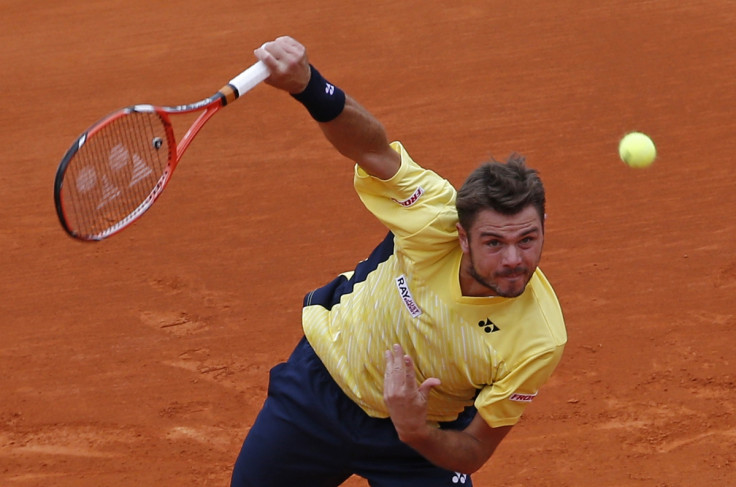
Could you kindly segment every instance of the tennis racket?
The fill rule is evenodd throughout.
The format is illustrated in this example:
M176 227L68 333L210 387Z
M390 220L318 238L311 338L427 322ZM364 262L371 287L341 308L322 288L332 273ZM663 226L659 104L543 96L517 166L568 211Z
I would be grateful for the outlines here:
M73 143L59 164L55 178L54 195L57 214L63 228L71 237L84 241L99 241L119 232L141 217L154 203L168 184L177 165L198 132L215 113L253 88L270 75L267 66L259 61L233 79L216 93L210 97L188 105L172 106L135 105L120 109L108 115L90 127ZM170 116L201 111L177 145Z

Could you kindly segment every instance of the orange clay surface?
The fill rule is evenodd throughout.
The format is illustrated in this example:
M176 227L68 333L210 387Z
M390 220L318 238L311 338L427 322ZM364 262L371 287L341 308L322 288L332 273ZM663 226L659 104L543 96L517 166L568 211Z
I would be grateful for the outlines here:
M165 194L143 219L119 235L97 244L76 243L62 232L53 209L52 182L58 162L73 140L90 124L115 108L136 103L181 104L209 96L253 61L252 49L279 35L290 34L307 45L314 65L383 120L391 139L401 139L416 159L458 185L480 161L520 151L541 172L548 190L547 240L542 266L558 291L568 322L569 344L559 369L493 457L474 477L476 486L600 486L695 487L736 485L736 192L734 188L736 115L736 10L731 0L389 1L101 1L68 2L4 0L0 22L3 106L0 115L0 476L1 486L226 486L242 440L264 400L269 368L286 358L300 337L301 296L363 259L385 233L352 193L350 164L331 148L304 110L284 94L263 84L210 121L186 154ZM658 145L659 158L650 169L632 170L617 159L617 140L632 129L649 133ZM367 486L365 479L351 478L346 486Z

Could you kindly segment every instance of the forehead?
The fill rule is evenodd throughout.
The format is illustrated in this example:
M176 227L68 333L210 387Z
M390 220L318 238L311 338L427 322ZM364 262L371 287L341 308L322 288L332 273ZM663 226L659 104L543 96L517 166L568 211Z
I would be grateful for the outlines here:
M480 236L488 235L511 237L536 231L542 232L542 222L539 215L534 206L530 205L514 215L506 215L491 209L484 209L478 212L469 233Z

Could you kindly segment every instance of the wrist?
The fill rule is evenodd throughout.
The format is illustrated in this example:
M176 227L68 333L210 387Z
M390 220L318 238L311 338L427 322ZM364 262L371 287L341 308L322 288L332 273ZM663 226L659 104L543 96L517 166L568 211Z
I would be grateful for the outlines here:
M344 92L334 85L328 82L314 67L310 65L311 72L310 79L305 89L300 93L290 95L305 106L312 117L319 122L328 122L338 117L343 111L345 104L345 96Z

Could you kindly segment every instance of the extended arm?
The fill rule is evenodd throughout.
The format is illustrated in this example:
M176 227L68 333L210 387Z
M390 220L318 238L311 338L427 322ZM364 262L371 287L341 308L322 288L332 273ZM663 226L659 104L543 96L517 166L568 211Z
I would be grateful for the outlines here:
M386 351L386 366L384 388L384 397L392 421L401 440L413 448L428 460L436 465L449 470L470 474L477 470L486 462L509 431L512 426L491 428L478 413L464 430L439 429L428 424L426 420L427 401L430 389L440 384L439 379L429 378L418 386L415 377L413 360L405 354L399 345L395 345L392 350Z
M342 154L355 162L370 175L383 179L388 179L396 173L400 164L400 155L390 147L383 125L351 97L346 94L344 107L337 117L329 121L319 123L320 128L329 142ZM295 95L304 92L313 74L307 57L306 48L290 37L280 37L275 40L267 43L255 51L255 55L268 66L271 74L266 83Z

